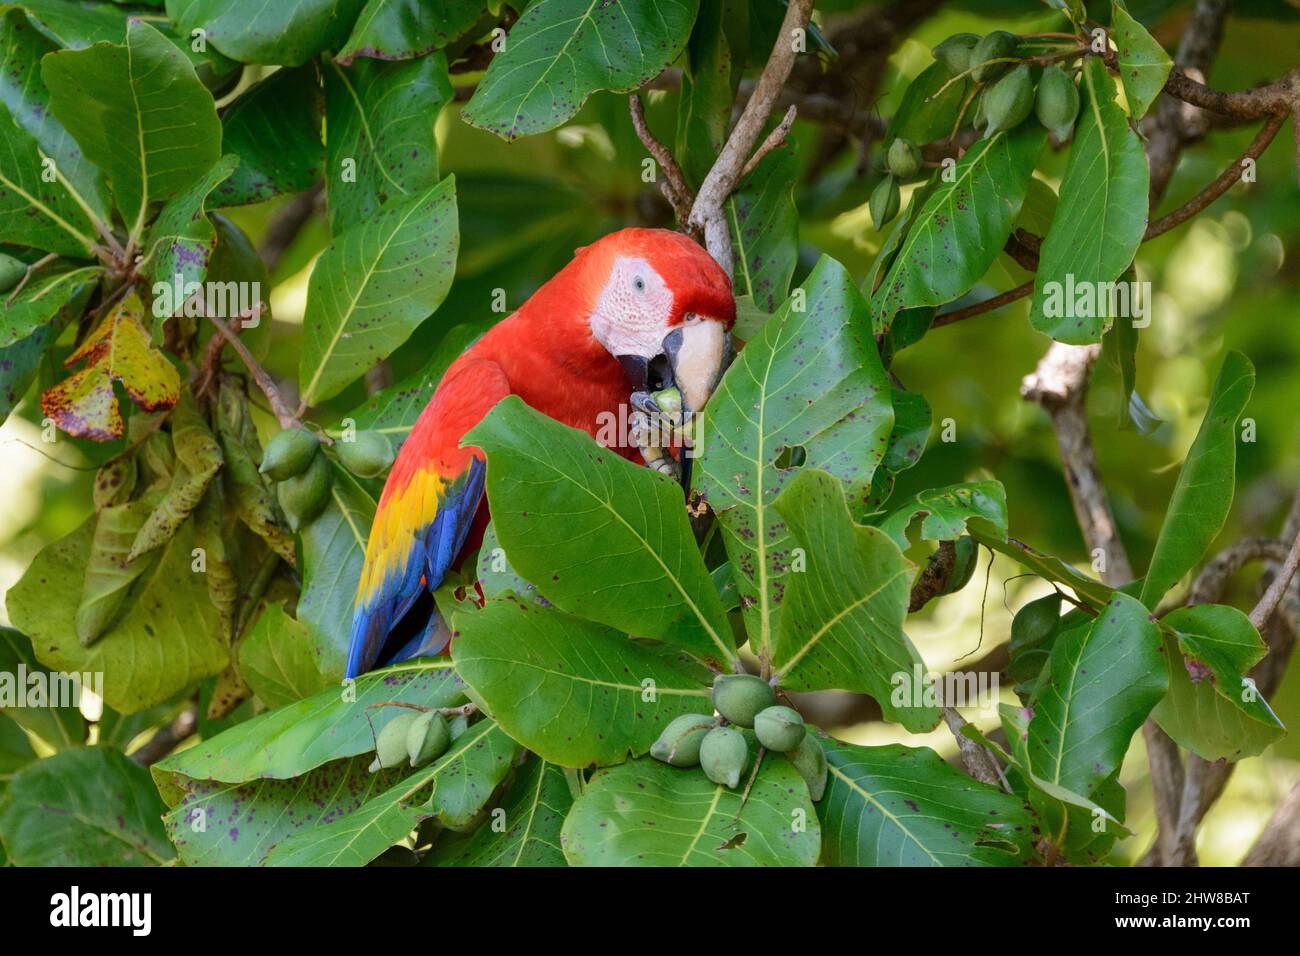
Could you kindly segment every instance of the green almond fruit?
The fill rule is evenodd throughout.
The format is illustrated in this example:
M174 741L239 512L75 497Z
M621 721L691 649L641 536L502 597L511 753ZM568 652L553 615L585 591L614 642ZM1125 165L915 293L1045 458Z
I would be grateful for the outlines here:
M752 728L754 719L759 712L775 704L775 692L769 683L751 674L721 674L716 677L713 686L713 703L716 710L730 723Z
M886 164L890 172L896 177L904 180L915 176L920 169L922 157L919 149L911 142L901 137L896 137L887 153Z
M700 764L705 774L712 782L731 788L736 787L748 761L748 745L742 732L729 727L715 727L706 734L700 746Z
M970 535L963 535L954 540L954 547L956 554L956 558L953 569L949 576L948 581L943 593L947 594L956 593L965 587L971 579L978 563L979 552L978 546Z
M981 39L978 35L971 33L959 33L948 37L933 49L932 53L935 59L944 64L953 75L964 73L970 67L970 59L972 52Z
M992 85L985 93L985 111L988 123L983 136L987 139L1001 131L1012 129L1025 120L1033 110L1035 101L1034 85L1029 66L1021 63Z
M690 767L700 764L700 748L705 736L719 724L713 715L687 714L672 720L651 747L650 754L653 758L677 767Z
M398 766L408 760L408 754L406 741L409 728L420 715L416 712L404 707L401 712L392 717L379 731L376 738L376 757L369 768L371 772Z
M323 454L316 454L305 471L281 481L276 487L277 498L292 530L296 532L311 523L323 510L328 501L332 477L329 463Z
M898 214L901 201L900 191L897 179L891 175L886 175L874 188L869 201L869 208L875 229L880 230Z
M275 481L283 481L303 473L312 462L319 447L319 441L315 435L301 428L293 427L283 430L271 438L264 451L260 472Z
M450 740L454 742L468 729L469 725L468 717L462 714L457 714L448 723Z
M1013 656L1027 650L1040 647L1050 639L1059 625L1062 597L1058 592L1053 593L1030 602L1018 610L1013 618L1011 628L1011 637L1009 649Z
M1045 69L1040 79L1035 100L1035 113L1041 123L1059 140L1063 141L1068 137L1077 117L1080 104L1079 91L1070 76L1058 66L1052 65Z
M812 801L819 801L824 795L828 777L828 767L824 751L812 734L806 734L796 747L787 753L787 757L806 781Z
M769 750L784 753L794 749L806 737L806 727L802 717L798 712L789 707L777 705L765 709L755 716L754 728L758 741Z
M981 91L976 97L971 115L972 116L971 125L974 129L982 131L987 125L987 116L985 110L986 91Z
M990 62L1004 59L1014 56L1018 43L1018 37L1006 31L993 31L981 39L970 53L968 65L976 82L987 83L1004 74L1010 64L1005 62Z
M408 728L405 740L411 767L418 768L427 765L445 753L451 742L450 730L447 720L437 710L418 715Z
M373 478L381 475L388 470L394 460L393 446L387 435L376 431L362 431L357 433L351 441L340 441L335 444L335 450L341 463L351 473L363 478Z

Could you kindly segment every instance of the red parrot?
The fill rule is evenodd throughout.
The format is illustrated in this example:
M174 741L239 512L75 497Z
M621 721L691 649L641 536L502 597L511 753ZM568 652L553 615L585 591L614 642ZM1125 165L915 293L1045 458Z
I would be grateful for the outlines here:
M377 507L358 588L346 672L349 679L383 664L444 652L450 636L430 598L447 571L479 547L488 516L484 494L485 456L477 447L461 448L461 438L505 396L515 394L535 410L596 437L610 413L620 422L619 408L669 384L679 388L685 413L698 411L713 391L729 359L735 306L728 275L702 248L684 235L665 230L628 228L614 233L576 251L575 258L514 312L482 336L450 365L395 460ZM640 449L633 445L613 449L631 460L642 461ZM689 486L689 470L682 468L683 485Z

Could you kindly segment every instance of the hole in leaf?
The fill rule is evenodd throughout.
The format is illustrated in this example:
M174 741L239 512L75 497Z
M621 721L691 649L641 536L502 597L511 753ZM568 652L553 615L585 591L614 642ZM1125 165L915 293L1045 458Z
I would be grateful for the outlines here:
M779 452L774 466L781 469L792 469L801 467L805 464L807 457L807 450L802 446L784 446Z

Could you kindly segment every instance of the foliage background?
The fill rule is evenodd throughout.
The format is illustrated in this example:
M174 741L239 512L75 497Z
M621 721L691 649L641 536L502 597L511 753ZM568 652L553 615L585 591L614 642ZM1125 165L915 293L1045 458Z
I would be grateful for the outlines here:
M1132 562L1145 567L1183 456L1193 438L1224 350L1236 348L1253 358L1259 383L1246 413L1258 421L1258 442L1240 446L1237 498L1219 543L1277 531L1300 475L1300 375L1300 325L1294 318L1300 295L1300 195L1285 138L1261 159L1256 184L1236 187L1195 221L1141 247L1137 271L1156 288L1155 321L1140 339L1138 388L1164 425L1152 437L1113 429L1120 395L1114 371L1099 362L1089 401L1098 453ZM442 172L456 175L462 234L455 284L444 304L389 361L394 381L420 369L453 324L490 319L491 290L503 288L511 304L520 302L568 260L574 248L624 225L671 225L671 210L640 177L643 154L621 95L597 95L561 129L508 144L459 120L460 101L448 104L436 121ZM1020 379L1032 369L1050 340L1029 327L1024 302L935 332L899 358L894 370L910 389L928 397L936 420L954 419L959 440L942 444L936 429L921 465L901 476L896 496L959 481L995 476L1007 487L1012 534L1072 561L1086 560L1061 473L1055 441L1044 411L1018 397ZM40 408L34 391L0 429L0 594L12 586L41 547L72 530L90 514L93 469L72 440L44 447L39 438ZM798 123L794 133L801 173L795 190L800 254L794 282L799 283L822 252L832 254L862 279L881 243L864 205L875 175L855 176L855 149L846 143L813 169L823 133L813 123ZM1015 578L1020 568L1000 558L992 567L986 596L976 583L909 620L908 633L936 670L995 651L1007 638L1011 612L1047 589ZM1208 864L1237 863L1284 792L1300 777L1300 737L1292 733L1262 756L1244 761L1200 834L1199 857ZM1047 15L1038 3L954 0L923 20L890 55L879 102L858 106L888 118L907 82L930 63L929 48L953 32L1032 31ZM1261 1L1237 4L1211 77L1219 89L1243 89L1294 67L1300 44L1300 11ZM290 387L297 374L308 273L329 239L324 219L316 214L301 230L272 272L274 322L266 367ZM1249 143L1254 126L1216 132L1185 152L1162 208L1169 209L1191 197ZM857 720L854 707L829 701L827 729L854 743L925 743L950 756L956 747L944 727L921 740L883 722ZM1139 734L1124 771L1134 838L1117 845L1116 859L1134 861L1150 841L1152 822ZM1168 49L1175 47L1189 3L1135 0L1128 7ZM259 246L287 197L226 212ZM1294 671L1271 701L1285 724L1300 725L1300 682ZM674 127L675 93L658 90L647 95L649 125L666 133ZM873 4L834 0L817 5L826 27ZM340 415L365 399L364 383L356 383L325 406ZM1250 607L1252 578L1248 570L1226 601ZM264 437L275 429L268 414L258 422Z

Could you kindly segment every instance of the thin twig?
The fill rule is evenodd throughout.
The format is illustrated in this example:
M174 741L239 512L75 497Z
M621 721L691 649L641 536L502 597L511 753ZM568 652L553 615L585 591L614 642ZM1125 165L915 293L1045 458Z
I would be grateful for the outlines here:
M22 277L6 300L6 307L10 307L27 284L32 276L43 267L59 258L58 253L49 253L27 266Z
M678 221L683 227L688 227L691 208L695 199L694 194L686 182L684 174L672 153L649 129L644 116L644 108L639 95L634 94L629 97L629 109L634 127L640 140L657 163L663 174L663 179L660 183L660 190L673 208Z
M212 315L207 316L219 333L237 352L259 387L266 396L273 412L283 429L287 429L301 424L297 416L287 407L275 382L224 320ZM251 310L240 316L241 321L259 315L264 308L264 303L259 302Z
M1290 584L1300 564L1300 534L1293 542L1280 570L1250 614L1250 620L1257 630L1262 630L1264 626L1277 607Z
M784 143L798 112L797 106L791 104L782 120L768 135L747 162L741 172L738 182L743 181L763 159L770 152Z

